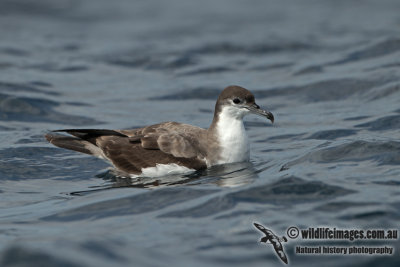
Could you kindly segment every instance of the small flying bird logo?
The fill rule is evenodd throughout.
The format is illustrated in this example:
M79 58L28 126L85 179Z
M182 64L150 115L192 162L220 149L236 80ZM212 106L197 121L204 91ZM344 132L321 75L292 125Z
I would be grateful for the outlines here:
M266 228L260 224L254 222L254 226L259 230L265 234L265 236L261 238L260 242L272 244L278 256L284 263L288 264L288 260L283 248L281 241L282 242L287 242L287 238L284 236L281 238L274 234L271 230Z

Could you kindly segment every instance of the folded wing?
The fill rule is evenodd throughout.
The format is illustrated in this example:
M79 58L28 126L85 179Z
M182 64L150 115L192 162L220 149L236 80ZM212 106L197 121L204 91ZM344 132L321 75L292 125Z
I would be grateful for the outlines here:
M75 137L68 137L61 135L49 134L45 136L51 143L57 146L105 158L110 161L119 169L129 173L139 173L142 168L153 167L157 164L166 164L175 163L190 168L199 169L207 167L203 159L206 154L205 144L200 144L197 136L206 134L206 130L194 126L172 122L167 122L138 129L128 130L116 130L74 129L60 130L55 132L65 132Z

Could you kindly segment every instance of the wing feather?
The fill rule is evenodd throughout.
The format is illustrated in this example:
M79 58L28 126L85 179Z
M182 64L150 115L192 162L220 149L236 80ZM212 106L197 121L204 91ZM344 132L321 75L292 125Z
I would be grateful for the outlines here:
M120 130L119 132L128 136L131 142L140 142L143 148L152 150L157 149L165 153L170 154L176 157L191 158L204 158L206 155L206 143L199 143L199 137L204 137L206 133L206 130L195 126L173 122L165 122L167 123L162 123L145 127L140 129L126 130Z
M273 244L275 252L276 252L278 256L284 263L288 264L288 260L286 255L281 244L279 245L281 246L277 246L276 244Z
M136 129L129 130L83 129L76 129L60 130L56 132L66 132L76 137L76 139L68 138L68 146L55 143L58 146L79 151L79 152L88 153L83 146L76 148L76 142L82 140L100 149L101 153L113 163L119 169L129 173L139 173L142 168L153 167L157 164L165 164L174 163L196 169L206 168L204 159L206 155L206 138L201 139L203 143L199 143L199 137L205 137L207 130L194 126L172 122L167 122Z

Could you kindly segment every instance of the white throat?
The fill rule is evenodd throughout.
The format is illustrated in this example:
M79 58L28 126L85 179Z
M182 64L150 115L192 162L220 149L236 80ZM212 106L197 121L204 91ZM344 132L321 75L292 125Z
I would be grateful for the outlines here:
M243 123L243 117L249 112L246 110L237 108L229 106L224 106L219 114L219 119L217 123L216 128L219 144L222 148L220 157L217 164L221 164L238 162L249 161L249 146L248 139Z

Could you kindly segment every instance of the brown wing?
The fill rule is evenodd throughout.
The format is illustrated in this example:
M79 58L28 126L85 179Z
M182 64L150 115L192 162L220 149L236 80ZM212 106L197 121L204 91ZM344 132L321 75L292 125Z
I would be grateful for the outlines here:
M110 136L98 137L96 141L97 145L103 152L106 157L112 162L115 167L121 171L132 174L136 174L140 173L142 168L153 167L157 164L166 164L173 163L195 169L201 169L206 167L204 162L196 158L175 157L171 154L168 154L158 149L149 149L143 148L141 144L136 142L131 142L128 137Z
M191 158L204 158L206 155L206 143L199 143L199 137L204 137L206 134L206 130L201 128L186 124L182 124L174 122L167 122L165 123L157 124L139 129L129 130L120 130L120 132L130 137L130 141L133 143L141 143L142 148L153 150L160 150L165 153L170 154L176 157Z
M109 130L79 129L59 130L62 132L66 132L82 140L83 144L91 144L99 148L104 156L112 162L115 167L122 171L133 174L140 173L142 168L150 167L154 167L157 163L162 164L174 163L195 169L205 168L206 165L203 159L206 154L206 144L200 144L198 137L206 135L206 130L201 128L185 124L181 124L173 122L167 122L138 129L128 130ZM57 145L65 148L72 149L64 145Z

